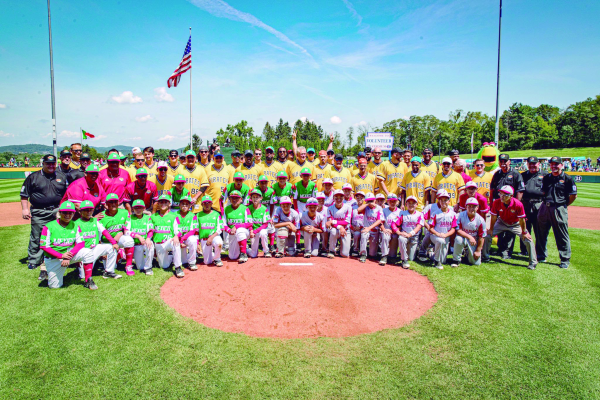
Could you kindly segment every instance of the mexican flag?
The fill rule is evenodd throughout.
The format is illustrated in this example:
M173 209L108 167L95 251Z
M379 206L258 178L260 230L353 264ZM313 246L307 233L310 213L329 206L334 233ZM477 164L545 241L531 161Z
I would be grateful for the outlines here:
M86 130L81 129L82 133L82 138L85 139L92 138L96 137L94 135L90 133L85 131Z

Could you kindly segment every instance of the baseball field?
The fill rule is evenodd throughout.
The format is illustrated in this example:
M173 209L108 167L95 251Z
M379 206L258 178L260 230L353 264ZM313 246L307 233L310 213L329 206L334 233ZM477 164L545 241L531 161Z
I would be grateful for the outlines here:
M156 269L154 276L138 275L114 281L98 279L99 291L85 291L74 270L69 271L64 289L51 291L37 281L38 271L29 271L25 264L29 225L0 227L0 271L0 297L0 398L285 398L459 398L554 398L591 399L600 397L600 267L600 231L570 228L573 251L571 268L559 270L557 252L550 237L550 263L539 265L536 271L527 271L525 257L473 267L438 270L413 262L411 269L431 280L438 295L437 303L421 317L404 326L368 334L342 338L265 339L211 329L177 313L161 299L161 288L173 275ZM598 206L598 190L590 187L587 196L582 183L577 203L586 199L586 206ZM20 182L15 185L17 193L3 191L16 182L0 182L0 197L17 201ZM257 260L241 265L224 266L250 272ZM336 267L345 268L342 261Z

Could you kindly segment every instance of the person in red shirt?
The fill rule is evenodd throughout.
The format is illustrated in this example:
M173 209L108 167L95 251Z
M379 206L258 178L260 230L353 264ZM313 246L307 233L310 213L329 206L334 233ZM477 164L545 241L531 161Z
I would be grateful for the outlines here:
M139 199L143 200L146 208L145 213L149 215L155 212L157 206L156 202L158 199L158 193L156 185L148 180L148 173L146 169L142 167L137 170L136 175L136 180L127 185L124 197L125 208L132 214L132 209L131 205L135 200Z
M459 198L459 202L455 206L455 212L464 211L466 210L466 201L470 198L475 198L478 203L478 209L477 213L483 217L485 221L489 209L487 198L479 193L478 192L478 188L476 183L472 181L467 182L465 186L465 193L461 194Z
M515 191L511 186L505 185L499 190L500 198L494 201L490 212L491 216L491 222L484 249L483 261L489 261L489 253L491 246L493 237L503 232L510 232L519 236L526 246L529 256L529 264L527 268L531 270L535 269L538 262L534 244L533 246L532 238L526 227L526 215L522 202L513 197Z
M99 168L93 164L86 168L85 177L76 180L69 185L61 202L69 201L73 202L77 210L74 219L79 218L79 205L85 200L91 201L94 206L95 211L94 214L102 211L102 204L104 204L105 192L101 185L98 184L99 172Z
M131 183L131 179L128 171L120 167L120 156L115 153L111 153L107 159L107 168L100 171L98 183L103 187L105 193L116 193L119 197L119 204L122 205L127 185Z

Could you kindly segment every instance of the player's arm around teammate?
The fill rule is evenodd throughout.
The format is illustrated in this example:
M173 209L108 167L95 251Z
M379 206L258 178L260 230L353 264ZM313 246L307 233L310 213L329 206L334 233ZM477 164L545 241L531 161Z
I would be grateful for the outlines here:
M480 265L482 260L482 250L485 242L486 232L486 220L478 213L479 203L475 197L470 197L466 202L466 210L459 213L457 235L455 239L454 246L453 262L450 267L456 267L460 266L462 257L463 249L467 248L467 257L470 263L474 265Z
M170 212L170 197L164 194L159 197L157 202L158 208L156 213L152 215L151 220L153 226L152 237L156 251L156 256L159 266L165 270L173 263L175 267L174 273L177 278L184 278L184 272L182 268L180 243L178 235L178 226L176 220L176 214ZM172 255L167 254L171 251Z
M334 199L334 204L328 208L328 214L326 226L330 229L329 238L329 252L327 255L328 258L334 258L335 249L338 239L340 240L340 256L344 258L348 258L350 253L351 241L349 226L351 222L352 208L348 205L344 203L344 195L342 190L335 190L333 195Z
M223 227L223 223L221 214L212 208L213 204L213 200L211 196L207 195L202 198L202 211L197 214L199 226L199 244L203 255L204 263L208 265L212 264L214 259L215 266L220 267L224 266L221 260L221 251L223 244L223 240L220 235Z
M320 240L319 242L320 234L324 233L324 219L322 214L317 213L317 209L319 204L316 198L311 197L306 202L306 206L307 210L302 214L300 222L300 228L303 233L304 241L304 257L309 258L312 256L318 256Z
M271 254L269 250L268 241L268 228L270 217L267 208L262 203L262 191L257 187L251 191L250 198L252 203L249 207L252 222L252 226L250 228L250 238L251 242L250 249L248 252L251 258L256 258L258 255L259 244L262 243L264 253L265 257L270 258Z
M422 213L417 210L418 199L414 196L409 196L406 200L406 210L402 212L397 220L392 223L392 231L398 235L399 249L400 247L401 264L402 268L407 269L410 267L409 261L413 261L418 247L418 242L419 234L424 223Z
M117 194L111 193L106 196L105 204L107 209L101 214L102 218L102 223L119 247L124 250L126 261L126 274L129 276L135 275L132 267L134 248L134 241L127 229L128 222L130 218L128 212L123 209L119 209L119 198ZM117 279L121 277L115 273L117 261L117 253L108 254L105 266L104 278L110 278Z
M181 250L183 267L187 264L188 268L193 271L197 270L198 268L196 261L198 246L198 222L197 215L191 212L191 197L186 196L180 199L179 210L176 214L176 221L178 228L178 236Z
M152 266L154 255L154 244L152 240L152 234L153 228L150 215L144 213L145 209L145 204L142 199L137 199L132 204L133 213L130 218L130 224L129 228L131 237L134 239L134 258L137 268L143 273L149 276L153 275Z
M299 229L299 215L296 211L292 209L292 201L289 196L284 196L279 199L279 206L275 211L273 218L273 225L276 230L277 240L277 251L275 255L276 258L282 258L286 251L289 256L294 256L296 253L296 233Z

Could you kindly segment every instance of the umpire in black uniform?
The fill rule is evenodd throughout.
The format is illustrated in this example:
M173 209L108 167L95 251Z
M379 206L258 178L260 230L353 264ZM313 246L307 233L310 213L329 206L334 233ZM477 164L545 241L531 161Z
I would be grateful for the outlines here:
M30 174L26 179L20 191L23 219L31 219L31 227L30 240L28 250L28 265L29 269L34 269L41 265L43 260L43 252L40 248L40 238L43 227L49 222L56 218L57 208L67 189L68 184L66 175L57 169L57 161L55 156L48 154L43 157L42 161L43 165L42 170L36 171ZM47 278L47 273L44 265L41 269L39 279L42 280Z
M536 255L541 253L539 237L541 236L539 229L538 218L538 213L543 201L542 183L543 177L549 172L540 170L540 164L537 157L532 156L527 159L528 171L521 173L525 187L522 200L527 218L526 225L529 232L534 232L536 245ZM521 240L521 254L527 254L526 247Z
M508 154L500 154L499 159L500 169L493 174L490 186L490 196L493 203L493 200L500 198L499 191L503 186L507 185L513 188L514 192L514 197L519 200L522 200L524 190L525 190L523 179L520 173L511 167L511 162ZM503 259L510 259L511 257L515 239L515 235L509 232L503 232L498 237L498 251Z
M568 228L568 215L567 206L572 204L575 200L577 196L577 190L576 185L571 176L563 172L562 158L558 157L552 157L549 162L551 171L552 172L543 177L542 184L543 202L540 208L538 216L538 221L540 232L540 237L535 239L537 243L539 241L540 252L538 256L538 262L545 262L547 255L547 240L550 229L552 228L560 258L560 268L568 268L571 256L571 249Z

